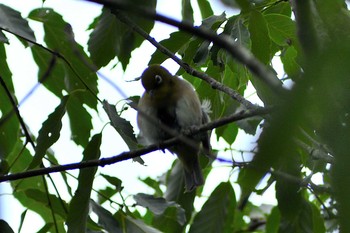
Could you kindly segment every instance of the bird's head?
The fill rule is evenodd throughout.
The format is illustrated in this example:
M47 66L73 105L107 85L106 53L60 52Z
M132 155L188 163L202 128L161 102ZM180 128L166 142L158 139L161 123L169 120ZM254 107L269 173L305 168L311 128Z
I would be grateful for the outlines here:
M168 96L170 95L173 90L174 81L172 75L168 70L163 67L159 65L151 65L142 73L141 77L141 81L143 86L145 90L150 96L152 99L162 101Z

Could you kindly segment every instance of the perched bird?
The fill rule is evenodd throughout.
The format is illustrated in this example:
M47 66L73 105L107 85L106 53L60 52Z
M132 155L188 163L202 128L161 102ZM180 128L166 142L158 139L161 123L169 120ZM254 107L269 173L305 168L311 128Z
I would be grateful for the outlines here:
M207 102L202 105L194 89L190 83L173 75L166 69L159 65L150 65L142 74L141 81L145 91L139 102L138 107L142 114L138 112L137 121L140 131L140 137L148 144L159 143L177 135L171 135L159 125L164 125L169 128L178 133L182 133L186 129L192 126L198 126L209 121L208 111L210 107ZM181 162L184 169L185 181L185 187L186 191L191 191L197 187L204 184L204 180L200 166L198 157L201 145L205 151L210 151L209 133L203 133L191 137L191 143L180 142L174 146L167 149L176 154ZM154 121L147 120L146 114L150 119L155 119L158 124L158 127Z

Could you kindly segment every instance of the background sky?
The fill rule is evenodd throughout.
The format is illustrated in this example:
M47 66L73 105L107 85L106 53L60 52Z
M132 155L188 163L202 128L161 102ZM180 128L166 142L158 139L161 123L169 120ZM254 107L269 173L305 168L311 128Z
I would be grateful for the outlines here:
M63 16L64 20L71 24L74 32L76 41L83 46L87 45L88 38L91 31L87 31L88 26L100 12L101 7L95 4L76 0L48 0L43 3L39 0L22 1L6 0L0 0L0 4L5 4L20 12L26 18L31 10L42 7L50 7ZM125 192L131 194L150 191L143 183L139 181L139 177L158 177L169 169L175 156L167 153L157 152L143 156L147 166L142 166L131 161L126 161L113 165L99 168L99 173L115 176L122 180ZM7 59L13 75L14 84L17 98L20 102L31 88L36 85L38 71L32 57L30 49L26 48L13 36L6 34L10 40L10 46L6 45ZM118 63L116 59L107 67L100 71L122 89L127 96L142 95L143 89L139 82L125 82L140 76L155 49L148 42L144 42L140 48L133 52L130 64L125 73L118 64L115 69L111 68ZM37 136L43 122L59 103L59 99L55 97L43 87L39 87L20 107L21 115L33 134ZM15 200L10 195L12 191L8 183L0 183L0 199L1 207L0 218L5 219L16 233L20 220L20 215L25 209ZM65 118L60 140L52 147L61 164L77 162L81 161L82 148L76 146L70 139L70 132L67 117ZM129 150L111 126L106 126L103 131L103 143L101 149L102 157L109 157L120 153ZM215 163L216 168L207 179L203 195L209 195L214 187L221 181L226 181L230 176L231 168L226 164ZM158 0L157 10L161 13L176 19L181 19L181 1ZM103 80L99 80L99 98L107 100L111 103L116 103L123 97L116 90ZM33 214L28 214L21 232L36 232L43 224L41 218ZM151 34L157 41L167 38L171 32L177 29L157 22ZM256 139L247 135L240 133L234 145L234 149L248 150L252 149ZM105 124L109 121L102 109L100 115L92 112L94 120L93 124L95 130L92 135L101 131ZM43 36L41 23L29 21L29 24L34 31L38 42L43 44ZM132 122L137 133L136 120L136 113L133 109L126 112L121 116ZM218 1L214 5L211 0L215 14L221 14L225 9L229 16L233 12L225 7ZM268 192L261 198L257 199L257 203L262 202L275 203L271 198L272 193ZM162 64L173 73L178 69L177 65L169 60ZM105 187L105 182L101 177L97 177L94 183L95 188ZM219 150L228 146L223 142L217 143L213 136L213 147ZM232 158L231 152L219 153L220 157ZM252 102L256 102L257 98L251 95L249 89L246 94ZM57 186L62 182L59 174L52 174L52 178L57 178ZM78 175L78 171L71 171L73 175ZM63 198L69 197L67 193L63 193ZM122 102L116 106L122 107ZM201 200L196 205L201 206ZM234 173L231 179L235 180ZM195 25L201 24L197 21ZM130 196L129 201L133 201ZM75 184L72 179L73 187Z

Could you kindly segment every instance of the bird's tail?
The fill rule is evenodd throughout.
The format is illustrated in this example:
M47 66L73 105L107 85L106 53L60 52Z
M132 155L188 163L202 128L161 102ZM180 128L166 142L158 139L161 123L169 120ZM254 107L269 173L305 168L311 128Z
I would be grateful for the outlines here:
M186 192L190 192L195 189L195 188L204 184L204 180L200 165L198 159L192 163L190 169L184 167L185 182L185 186Z

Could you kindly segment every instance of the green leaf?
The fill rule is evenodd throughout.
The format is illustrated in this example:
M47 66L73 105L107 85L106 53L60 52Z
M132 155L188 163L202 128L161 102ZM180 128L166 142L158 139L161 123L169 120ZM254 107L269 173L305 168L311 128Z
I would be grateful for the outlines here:
M297 62L297 57L298 55L296 50L293 46L289 46L281 55L280 57L283 64L284 71L288 74L288 76L292 78L294 81L301 73L301 67Z
M28 168L28 169L32 169L36 167L41 164L42 160L45 155L47 150L59 139L62 126L62 118L66 112L66 106L69 96L64 96L61 100L61 102L55 109L48 117L46 121L42 124L42 128L40 129L37 141L37 145L35 149L35 154L33 158L32 162Z
M105 66L119 53L121 44L121 38L118 34L118 23L115 17L108 8L103 8L100 16L95 19L97 23L94 27L94 29L90 35L88 43L88 51L90 52L91 56L90 56L96 67L99 68Z
M36 41L35 36L33 31L29 26L27 20L23 19L20 13L9 7L3 4L0 4L0 27L11 32L12 33L19 36L32 41ZM27 47L28 43L21 40Z
M28 209L26 209L22 212L21 217L20 224L19 225L18 232L21 232L22 227L27 213Z
M82 46L75 42L73 32L70 25L64 21L62 16L57 13L52 9L48 8L41 8L31 11L28 17L32 19L43 23L45 35L44 40L47 46L52 50L59 53L64 57L67 62L62 59L62 65L65 71L64 76L58 78L63 80L65 84L65 89L69 94L78 90L89 90L83 95L79 96L79 101L95 110L97 109L97 100L96 96L98 92L97 83L97 75L85 63L92 63L84 50Z
M188 33L186 33L182 31L177 31L170 34L170 37L159 42L162 45L175 54L176 53L184 46L187 44L192 36ZM163 53L159 50L156 50L151 56L151 58L148 64L160 64L165 61L169 57Z
M266 233L278 233L280 222L280 215L279 211L277 207L274 207L271 211L271 212L267 219L266 226Z
M212 9L208 0L197 0L198 5L201 13L202 19L208 18L209 17L213 15L214 13Z
M0 122L0 157L5 159L13 149L15 145L18 140L19 134L19 122L15 114L10 114L13 110L13 106L10 101L9 97L2 86L0 86L0 117L1 115ZM6 53L4 45L0 43L0 75L7 87L11 93L13 99L15 96L14 88L12 80L12 75L10 70L6 61Z
M68 205L65 202L54 195L41 191L37 189L26 189L25 192L26 196L34 201L39 203L44 207L48 209L53 209L55 213L56 214L60 216L64 219L67 217L67 209ZM49 206L48 199L49 197L50 199L50 204Z
M277 14L284 15L290 17L291 15L291 4L288 2L281 1L276 4L274 4L265 9L267 10L263 12L265 13L263 14Z
M93 183L97 167L90 168L81 169L78 178L79 184L74 196L71 201L69 208L69 212L67 220L68 233L78 233L85 232L86 228L86 224L88 216L89 210L89 202ZM84 156L83 161L87 161L97 159L100 157L100 148L102 136L101 134L95 134L83 152Z
M121 233L123 232L122 228L119 223L110 212L92 200L90 202L91 207L93 212L97 214L98 218L98 223L108 232Z
M43 49L37 46L32 46L31 49L34 61L35 61L39 69L38 77L38 81L42 83L48 90L54 94L59 98L63 98L63 91L66 90L65 82L64 77L65 79L65 74L64 65L62 61L56 58L55 63L51 63L52 58L53 60L54 55ZM45 78L45 80L42 79Z
M194 14L193 9L191 3L191 1L189 0L182 0L182 20L190 23L193 24L194 20L193 15Z
M160 181L155 180L150 177L147 177L143 179L141 177L140 180L147 185L155 190L155 196L163 196L163 192L160 187Z
M74 142L79 145L86 146L90 137L90 132L92 128L91 115L83 105L82 101L79 101L79 99L84 98L85 94L89 94L85 91L81 92L75 92L71 94L71 98L69 100L67 104L67 112L70 122L71 133L71 137Z
M267 28L267 23L264 17L260 12L256 11L252 11L250 15L249 22L249 27L250 36L252 44L252 52L262 63L266 64L266 65L270 63L270 60L272 56L271 51L271 41L269 37L268 26Z
M276 14L265 14L264 17L266 21L269 32L270 37L272 41L274 41L277 45L284 46L288 45L292 43L295 43L297 39L296 36L296 26L294 21L289 17L284 15Z
M235 193L230 183L226 182L227 183L220 183L212 193L207 201L206 201L201 210L194 218L193 223L189 231L191 233L204 232L208 233L225 232L233 232L233 227L232 223L234 218L234 211L236 207L236 202Z
M0 220L0 232L5 233L14 233L14 232L7 222L1 219Z
M110 175L101 174L102 177L106 179L109 183L115 186L115 192L119 192L123 189L122 185L122 181L116 177L108 176Z
M128 146L130 150L134 150L138 148L137 141L134 133L133 128L130 123L130 122L119 116L114 105L109 104L105 99L103 102L103 107L108 116L110 120L112 125L120 135Z

